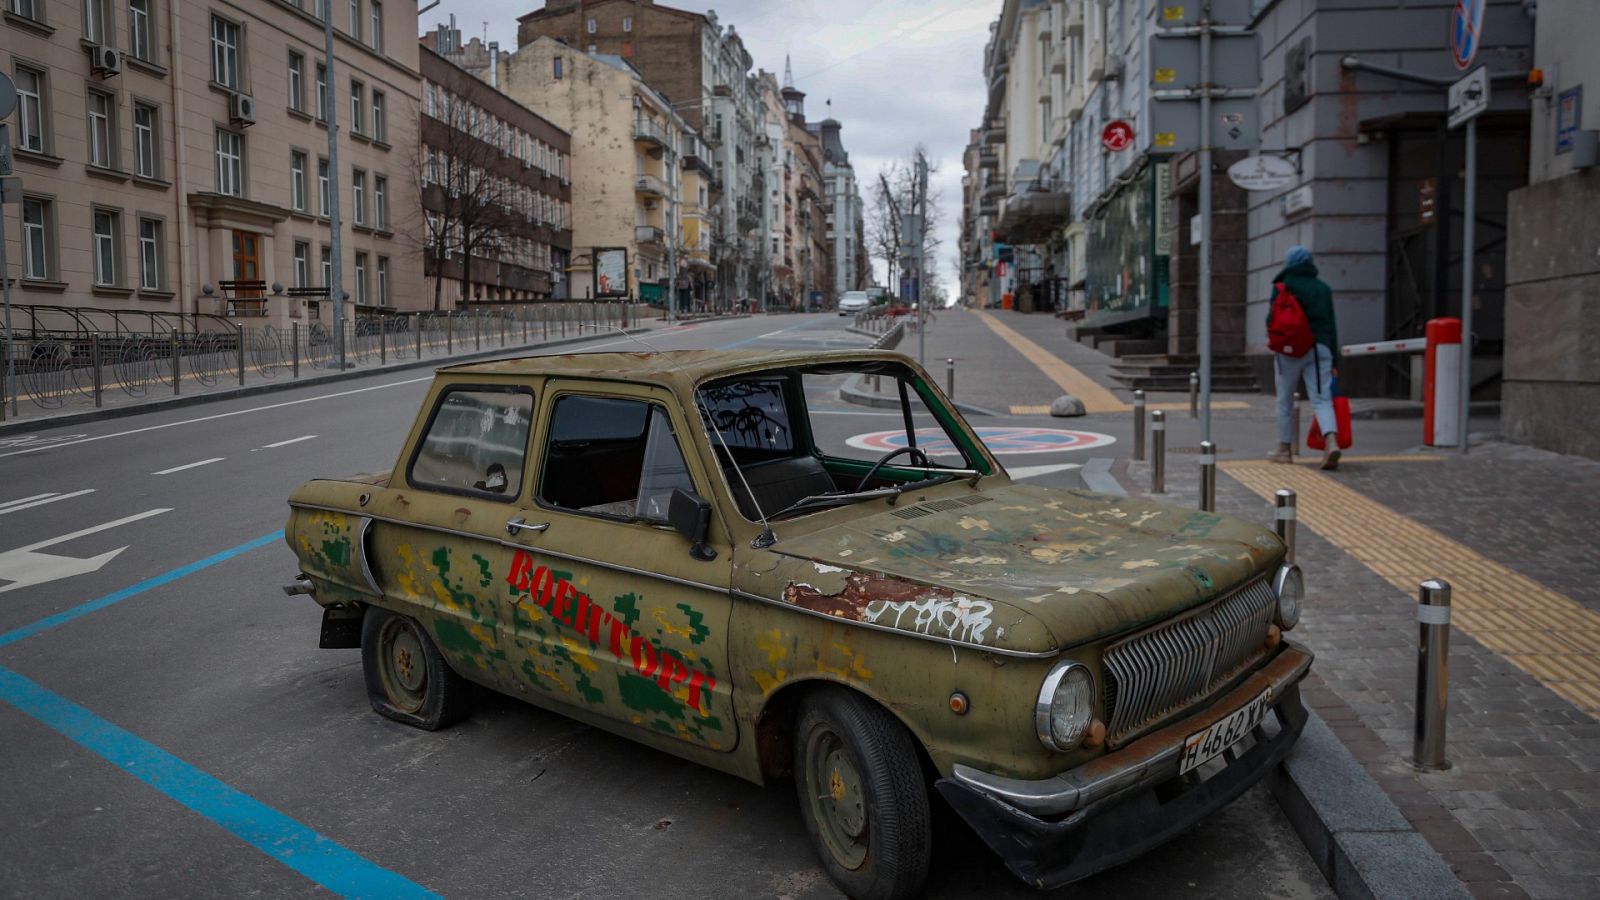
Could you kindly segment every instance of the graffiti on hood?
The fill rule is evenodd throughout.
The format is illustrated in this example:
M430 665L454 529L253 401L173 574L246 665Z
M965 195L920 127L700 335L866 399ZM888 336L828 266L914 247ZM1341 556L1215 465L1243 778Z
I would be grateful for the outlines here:
M715 678L689 665L672 653L657 649L649 640L639 634L622 618L615 616L566 579L558 577L545 566L536 566L532 554L519 550L515 552L506 581L514 593L527 594L517 601L537 603L555 621L584 636L596 649L608 643L611 655L618 660L629 660L633 669L643 678L653 679L659 688L670 695L681 685L687 688L687 704L702 715L709 714L709 694L715 689Z

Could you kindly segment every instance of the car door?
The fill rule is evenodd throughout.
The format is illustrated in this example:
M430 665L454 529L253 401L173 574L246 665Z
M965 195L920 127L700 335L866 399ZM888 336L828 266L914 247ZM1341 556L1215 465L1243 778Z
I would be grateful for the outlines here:
M524 384L498 383L445 383L435 393L428 415L414 436L412 447L385 488L374 491L368 504L374 521L371 538L372 563L390 606L421 621L454 668L470 679L513 692L520 686L509 648L518 599L503 581L514 554L506 542L508 521L526 519L529 493L528 460L535 406L534 390Z
M569 381L548 384L536 438L533 528L520 529L509 581L524 597L518 621L522 668L548 696L645 730L720 751L732 751L737 739L727 672L730 560L725 529L716 524L708 541L716 556L707 560L690 555L691 543L666 524L672 490L694 491L708 483L695 455L684 456L685 420L669 392L647 386Z

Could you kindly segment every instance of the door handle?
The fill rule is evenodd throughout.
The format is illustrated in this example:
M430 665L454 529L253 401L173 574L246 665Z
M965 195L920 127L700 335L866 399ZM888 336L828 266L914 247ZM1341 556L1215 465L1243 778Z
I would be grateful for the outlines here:
M543 532L549 528L549 523L527 524L524 518L517 517L510 520L506 523L506 530L509 535L515 535L522 531Z

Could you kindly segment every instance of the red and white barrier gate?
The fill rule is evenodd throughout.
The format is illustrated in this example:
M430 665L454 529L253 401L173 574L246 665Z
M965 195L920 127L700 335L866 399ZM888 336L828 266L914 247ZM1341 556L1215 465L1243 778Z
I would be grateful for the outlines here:
M1425 330L1425 337L1343 346L1341 355L1348 356L1423 352L1424 356L1424 443L1429 446L1454 446L1459 438L1459 393L1461 354L1461 323L1457 318L1441 318L1428 321Z

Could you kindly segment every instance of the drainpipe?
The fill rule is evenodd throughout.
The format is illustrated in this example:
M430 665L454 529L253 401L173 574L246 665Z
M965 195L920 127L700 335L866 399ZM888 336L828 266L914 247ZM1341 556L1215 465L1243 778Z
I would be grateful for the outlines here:
M188 171L186 143L182 135L186 120L184 101L181 54L179 3L168 3L169 54L173 141L175 170L173 174L179 262L176 288L179 294L180 328L182 324L181 313L187 298L192 295L190 276L191 223L187 207L185 181ZM200 299L195 295L192 302L197 329Z

